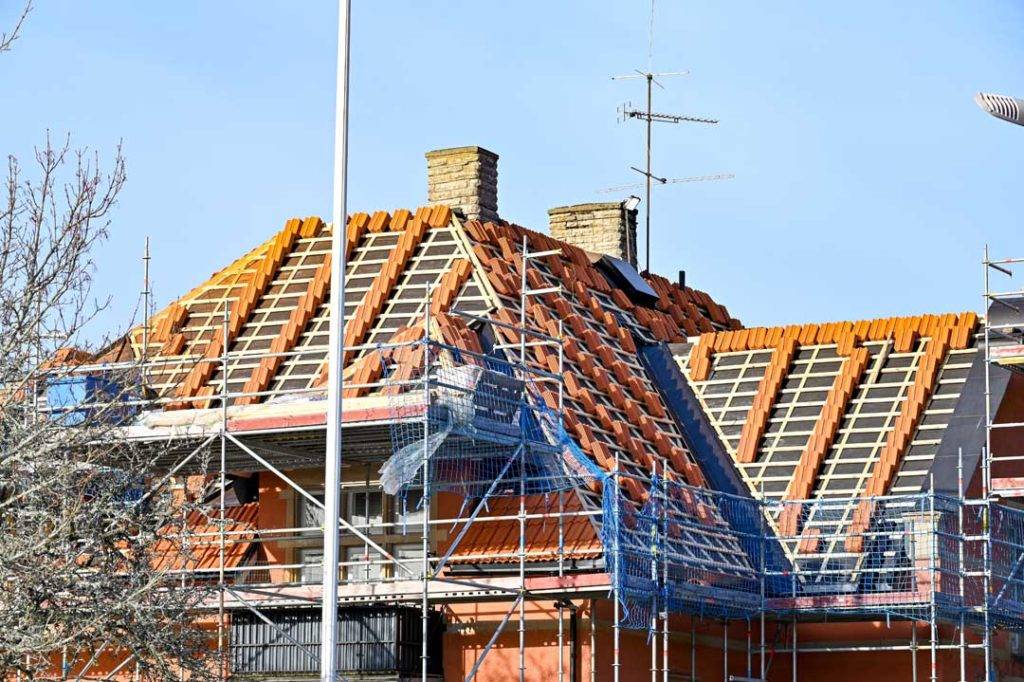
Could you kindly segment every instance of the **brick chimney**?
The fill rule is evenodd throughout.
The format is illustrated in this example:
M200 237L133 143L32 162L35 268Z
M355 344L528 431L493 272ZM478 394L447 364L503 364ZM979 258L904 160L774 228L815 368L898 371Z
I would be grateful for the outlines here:
M464 218L472 220L498 221L497 204L497 154L478 146L467 146L430 151L426 153L428 182L428 203L433 204L445 204L460 212Z
M548 211L549 217L550 233L552 237L574 245L587 251L610 255L636 266L636 231L637 211L627 209L623 202L607 202L582 204L552 208Z

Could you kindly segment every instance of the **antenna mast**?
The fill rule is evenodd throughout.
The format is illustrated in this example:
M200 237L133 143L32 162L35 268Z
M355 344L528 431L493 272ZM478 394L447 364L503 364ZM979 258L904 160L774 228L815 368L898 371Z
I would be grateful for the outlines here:
M642 79L646 80L646 108L642 110L635 109L628 103L619 109L622 120L637 119L646 122L645 141L645 168L630 167L645 177L645 270L650 271L651 215L651 195L652 179L664 185L669 182L695 181L699 178L674 180L654 176L652 169L652 128L654 122L676 123L696 123L710 125L718 125L718 120L707 118L671 114L657 113L653 111L653 85L664 88L657 78L663 78L689 75L689 71L667 72L653 72L652 63L653 57L654 17L655 2L652 0L649 27L648 65L645 71L637 70L632 74L611 77L615 80ZM727 179L726 176L707 176L698 179Z

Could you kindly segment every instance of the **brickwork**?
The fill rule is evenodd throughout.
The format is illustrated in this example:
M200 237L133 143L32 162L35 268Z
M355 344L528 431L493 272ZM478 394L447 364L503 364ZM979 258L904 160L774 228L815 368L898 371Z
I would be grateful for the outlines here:
M626 210L621 202L606 202L557 207L549 210L550 235L556 239L567 242L587 251L610 255L636 265L636 220L637 212Z
M468 146L430 151L426 154L428 181L428 202L432 205L440 204L447 205L461 213L464 218L471 220L498 221L497 198L497 165L498 155L478 146Z

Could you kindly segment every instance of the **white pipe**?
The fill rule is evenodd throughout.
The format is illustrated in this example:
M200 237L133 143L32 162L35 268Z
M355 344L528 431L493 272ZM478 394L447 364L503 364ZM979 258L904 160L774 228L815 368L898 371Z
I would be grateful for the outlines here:
M342 446L342 394L343 380L341 347L344 339L344 315L346 212L350 13L350 0L339 0L336 91L334 175L332 214L331 265L331 293L329 314L328 385L328 403L326 433L324 528L322 586L322 605L320 679L325 682L335 680L337 675L337 628L340 492L340 477Z

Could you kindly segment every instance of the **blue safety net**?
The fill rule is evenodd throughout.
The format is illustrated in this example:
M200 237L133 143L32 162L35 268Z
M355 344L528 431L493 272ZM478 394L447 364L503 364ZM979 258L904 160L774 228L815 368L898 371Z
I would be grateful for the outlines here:
M540 377L498 358L479 357L435 343L423 344L430 365L426 375L421 369L385 386L395 417L391 424L392 455L381 468L381 485L386 493L397 494L410 488L423 488L425 474L431 490L456 492L466 498L548 493L573 488L600 474L594 464L582 453L564 429L558 414L539 399Z
M758 501L692 487L655 477L650 483L645 505L634 504L610 480L605 485L602 536L608 570L621 607L621 626L640 629L651 627L659 610L719 618L749 618L763 612L776 616L934 618L954 622L990 623L1005 627L1024 627L1024 510L928 494L860 499L824 499L793 501ZM986 551L991 569L985 571Z
M685 613L703 617L747 619L766 612L774 616L935 618L1012 627L1024 626L1024 510L931 494L848 499L761 500L699 488L658 476L641 483L643 503L625 494L621 479L628 474L604 472L583 453L562 425L559 414L543 401L545 379L497 358L476 356L434 343L424 344L424 372L394 371L384 389L392 408L392 454L380 471L384 491L401 496L412 488L460 493L465 499L543 494L602 483L602 510L599 522L605 564L619 607L619 625L640 630L652 627L661 613Z
M1024 627L1024 557L1024 510L1000 505L991 505L990 531L991 537L991 551L990 555L992 579L989 607L991 618L1001 626L1019 628ZM974 513L984 513L984 507Z
M760 608L762 583L760 571L762 527L758 506L750 500L715 494L709 491L656 477L652 481L646 503L640 506L628 499L610 477L605 484L602 537L607 565L624 614L620 624L626 627L645 628L652 624L652 615L661 610L731 618L751 617Z

